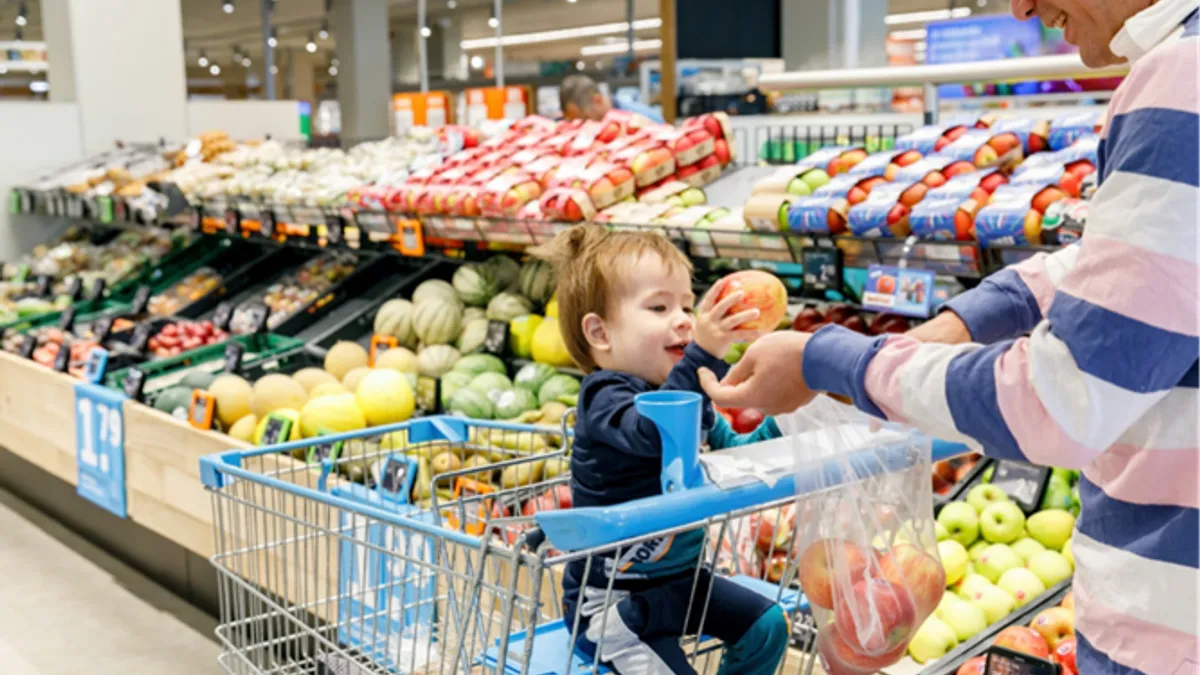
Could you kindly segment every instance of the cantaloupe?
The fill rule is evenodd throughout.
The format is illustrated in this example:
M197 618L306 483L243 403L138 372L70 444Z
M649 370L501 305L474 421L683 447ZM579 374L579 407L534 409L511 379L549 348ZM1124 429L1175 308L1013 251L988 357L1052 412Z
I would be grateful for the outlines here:
M451 369L460 358L460 352L452 346L446 345L434 345L423 348L418 356L420 375L431 377L440 377Z
M353 395L348 393L321 397L310 400L300 412L301 434L306 438L313 438L322 430L333 432L347 432L365 428L366 420Z
M325 396L348 393L350 393L345 386L335 380L335 381L319 384L310 391L309 396L309 400Z
M449 344L455 341L460 333L462 309L459 304L438 298L425 301L416 307L412 321L414 330L421 343L426 345Z
M343 378L342 383L348 392L352 393L356 392L358 386L362 380L372 369L366 366L362 366L352 370Z
M369 359L367 351L359 344L342 340L329 349L324 360L324 369L339 380L343 380L348 373L356 368L367 367Z
M215 399L216 410L215 415L225 428L229 428L240 419L251 413L250 403L253 390L249 382L239 376L231 374L225 374L216 378L208 389L208 393Z
M416 373L420 370L417 357L412 351L402 347L396 347L377 355L374 368L379 369L388 369L403 373Z
M503 292L498 294L489 301L486 315L489 320L510 321L516 317L530 313L532 306L531 302L525 297L512 293Z
M253 386L253 392L251 398L251 412L257 417L261 419L269 412L280 409L287 409L298 410L308 401L308 395L304 387L287 375L279 374L270 374L259 379Z
M369 426L378 426L406 421L412 417L415 404L413 392L407 377L400 372L388 369L376 369L366 374L356 390L356 400Z
M453 287L464 304L476 306L486 306L488 302L499 290L494 267L484 264L466 264L458 268L453 275Z
M519 278L519 289L522 295L539 304L547 302L554 291L556 278L550 264L541 260L533 260L528 262L521 268Z
M458 340L458 348L461 354L469 354L480 350L483 346L487 337L489 325L489 321L485 318L479 318L464 322L462 330Z
M497 287L501 290L516 289L521 269L519 264L513 258L503 255L497 255L488 259L485 264L492 269L496 280Z
M417 338L412 326L412 318L415 309L413 303L402 299L392 299L382 305L375 316L373 328L375 334L393 336L401 346L411 347L416 345Z
M423 282L413 291L411 302L415 305L420 304L426 300L438 297L457 302L459 297L454 288L449 282L438 279L431 279Z
M314 367L310 367L299 370L292 375L292 379L302 386L307 392L311 392L315 387L321 384L338 382L338 378L322 369Z
M256 415L250 414L238 420L228 430L228 435L239 440L249 443L253 443L258 421Z

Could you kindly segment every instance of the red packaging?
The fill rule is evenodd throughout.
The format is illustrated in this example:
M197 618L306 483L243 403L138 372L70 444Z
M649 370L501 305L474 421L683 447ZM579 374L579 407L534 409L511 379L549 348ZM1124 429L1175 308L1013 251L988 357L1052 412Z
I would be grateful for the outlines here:
M479 207L483 216L500 218L515 216L526 203L539 197L541 193L541 187L536 181L523 173L515 172L500 175L492 179L485 184L479 198Z
M580 222L594 218L596 214L596 208L587 192L579 188L567 187L558 187L550 189L543 193L538 201L541 212L545 218L553 221L572 222Z
M643 187L651 185L674 173L676 167L674 155L671 151L658 142L650 140L641 142L618 150L610 155L610 161L626 166L634 175L637 187Z
M624 166L600 162L587 165L581 163L565 164L555 173L553 182L555 186L582 189L589 197L597 210L605 208L633 194L635 189L634 178L629 169Z
M723 139L728 140L733 137L729 116L723 112L716 112L712 113L708 113L695 117L689 118L683 122L683 128L688 129L697 128L703 128L709 132L715 140Z
M618 110L614 108L609 110L604 117L604 121L609 122L615 122L619 128L619 135L624 135L635 134L653 125L653 122L648 118L638 113L634 112Z
M662 131L655 135L655 139L665 145L673 154L677 167L687 166L696 163L702 158L713 153L714 147L713 136L702 127L694 127L690 130L684 128Z
M709 154L696 163L678 168L675 177L693 187L699 188L712 182L720 177L723 166L716 154Z
M552 119L539 115L529 115L514 122L511 128L513 131L525 133L536 133L549 134L554 133L558 124Z

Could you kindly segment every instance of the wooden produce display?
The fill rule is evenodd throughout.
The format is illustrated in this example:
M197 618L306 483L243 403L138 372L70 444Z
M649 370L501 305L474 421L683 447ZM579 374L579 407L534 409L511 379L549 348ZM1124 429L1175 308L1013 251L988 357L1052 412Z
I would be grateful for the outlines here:
M74 384L78 381L69 375L53 371L33 361L5 352L0 353L0 443L21 458L73 485L77 482L74 406Z

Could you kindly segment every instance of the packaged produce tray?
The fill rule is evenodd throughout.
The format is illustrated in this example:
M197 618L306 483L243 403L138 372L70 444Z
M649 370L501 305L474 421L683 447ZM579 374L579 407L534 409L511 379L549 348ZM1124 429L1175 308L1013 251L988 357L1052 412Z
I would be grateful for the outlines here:
M280 256L280 248L275 246L264 247L244 240L221 237L213 240L213 246L207 253L178 267L158 285L148 307L150 313L159 316L173 315L187 317L194 317L214 307L226 294L237 291L256 280L255 270L260 277L271 270L273 258Z
M66 327L66 314L76 312L75 307L50 317L40 317L27 326L18 326L5 332L0 344L4 351L25 356L44 366L63 370L77 376L81 375L84 364L92 348L102 346L109 351L109 365L121 369L139 361L143 358L117 335L123 332L127 334L133 330L136 321L127 315L130 306L109 301L104 301L109 307L89 314L79 315ZM71 357L64 364L56 358L64 343L70 345ZM96 329L107 334L101 341L96 338ZM102 322L108 326L101 328Z

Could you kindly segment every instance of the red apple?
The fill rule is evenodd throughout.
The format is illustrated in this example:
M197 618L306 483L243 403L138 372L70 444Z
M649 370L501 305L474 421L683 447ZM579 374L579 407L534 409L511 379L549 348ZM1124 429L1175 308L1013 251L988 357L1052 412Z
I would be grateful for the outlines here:
M723 279L723 287L718 302L727 295L740 290L744 297L728 311L731 315L756 307L760 313L757 318L739 325L738 330L762 331L774 329L786 313L787 305L787 289L780 280L770 273L759 270L743 270L729 275Z
M963 663L956 672L956 675L984 675L986 671L987 656L976 656Z
M742 408L734 417L734 421L732 427L735 432L741 434L754 432L765 419L764 413L760 410L753 408Z
M1038 245L1042 243L1043 220L1042 214L1032 209L1026 213L1023 226L1026 241L1032 245Z
M1078 675L1076 660L1077 645L1076 638L1071 637L1061 641L1054 649L1052 655L1052 660L1063 668L1063 675Z
M931 189L943 186L947 181L947 176L939 171L932 171L923 178L921 182Z
M879 314L871 321L869 325L871 333L875 334L894 333L905 333L909 328L909 324L908 319L894 314Z
M1069 609L1074 610L1075 607L1073 595L1073 591L1068 591L1063 598L1059 606Z
M728 142L723 138L718 138L714 143L714 150L713 155L716 156L722 165L727 165L731 163L732 158Z
M715 153L713 154L707 155L697 162L695 166L702 170L709 168L713 166L718 166L723 164Z
M897 237L907 236L910 230L908 218L910 212L910 208L903 204L896 204L890 210L887 217L887 223L893 235Z
M945 588L945 570L937 559L911 544L898 544L879 562L886 579L908 590L911 595L918 617L921 621L932 612L940 602Z
M844 212L830 207L827 217L827 227L830 234L838 234L846 231L847 227L847 219Z
M1022 143L1016 134L1010 132L1006 132L993 137L989 140L987 144L994 148L998 155L1002 156L1016 148L1020 148Z
M1042 152L1047 149L1048 145L1047 139L1038 134L1033 134L1031 133L1028 140L1029 150L1030 153Z
M973 159L976 166L981 168L990 166L997 162L1000 156L996 149L990 145L984 143L976 152Z
M1077 198L1081 195L1083 178L1076 174L1066 170L1057 185L1069 196L1073 198Z
M899 203L907 207L913 207L922 200L928 192L929 188L925 183L918 182L906 189L899 198Z
M1030 628L1022 626L1011 626L1001 631L994 640L994 645L1004 647L1022 653L1048 660L1050 656L1050 651L1046 642L1037 632Z
M906 643L919 624L912 598L906 588L885 579L871 578L857 582L849 594L835 594L835 624L842 639L854 650L867 655L876 656L889 652Z
M829 675L870 675L898 661L902 658L907 645L902 645L884 654L877 656L864 655L854 650L841 636L835 623L831 623L822 627L818 634L816 645L823 670Z
M985 190L990 195L1001 185L1006 184L1008 181L1004 175L998 172L994 172L983 178L980 181L979 187Z
M968 127L964 126L957 126L948 130L935 142L934 151L939 152L967 132Z
M698 163L687 166L683 166L678 168L676 172L676 177L679 179L683 179L689 176L699 173L700 167Z
M893 159L891 163L886 167L884 176L886 180L890 181L894 179L900 168L910 165L920 160L922 156L920 152L916 150L908 150Z
M961 174L969 173L977 169L971 162L963 161L956 161L943 169L941 172L945 178L949 179Z
M814 542L801 554L798 564L798 579L805 594L811 604L827 609L834 609L834 584L853 584L862 579L868 565L866 554L850 541L842 539L821 539ZM844 570L845 578L835 578L838 569Z
M1055 187L1051 186L1044 189L1032 198L1031 206L1039 213L1044 214L1049 205L1068 196L1061 190Z
M790 509L786 511L775 507L759 513L751 514L747 521L747 525L754 534L757 550L764 555L768 555L777 550L786 550L791 540L794 525L794 521Z
M797 315L793 321L792 328L797 331L806 332L812 332L816 326L822 323L826 319L819 309L811 307L804 307Z
M1074 610L1061 607L1051 607L1037 614L1030 625L1046 642L1050 649L1055 649L1062 641L1074 637L1075 629L1075 615Z
M863 334L869 334L868 326L865 320L859 315L855 315L845 319L839 324L850 330Z
M1079 175L1081 178L1086 176L1095 172L1095 168L1091 161L1086 159L1081 159L1066 165L1066 170Z

